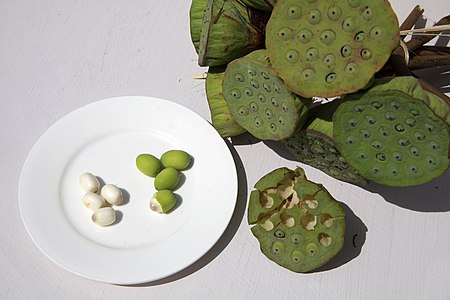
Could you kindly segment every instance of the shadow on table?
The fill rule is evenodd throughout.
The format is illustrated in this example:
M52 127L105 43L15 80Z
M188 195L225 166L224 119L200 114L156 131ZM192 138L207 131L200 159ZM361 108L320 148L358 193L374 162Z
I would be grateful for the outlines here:
M349 262L357 257L361 252L366 239L366 233L368 230L367 228L360 218L356 216L350 208L346 204L339 202L342 207L344 208L346 216L346 231L344 241L344 245L341 251L333 258L329 262L322 266L316 269L309 272L309 274L321 272L326 271L337 268Z
M238 192L236 204L232 217L225 231L217 242L205 255L188 267L172 275L162 279L146 283L134 285L122 285L126 287L147 287L160 285L176 281L192 274L204 267L216 258L227 246L230 243L238 229L245 213L247 198L247 181L244 166L238 154L231 144L226 140L225 140L229 148L234 160L236 166L238 178Z

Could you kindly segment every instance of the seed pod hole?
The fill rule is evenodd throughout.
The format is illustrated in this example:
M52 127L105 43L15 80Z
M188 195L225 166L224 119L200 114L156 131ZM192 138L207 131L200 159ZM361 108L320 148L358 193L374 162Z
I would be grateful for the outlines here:
M266 109L265 112L266 117L270 120L271 118L272 120L273 114L272 110L268 109Z
M238 111L239 115L244 116L248 115L249 111L248 109L244 107L240 107Z
M347 57L349 57L352 53L352 47L348 45L344 45L341 49L341 55L346 58Z
M336 73L331 73L326 76L326 81L327 83L331 83L335 81L337 77Z
M274 83L274 87L275 93L276 91L279 95L281 92L280 88L278 84Z
M312 38L312 33L311 31L307 29L304 29L300 31L298 35L298 38L301 43L308 43Z
M354 63L350 63L346 65L345 69L346 73L350 75L354 74L357 68L357 65Z
M365 32L361 31L359 32L355 35L354 40L358 42L361 42L365 40L366 36Z
M385 154L383 153L378 153L377 152L376 157L378 160L384 162L382 161L386 161L387 158Z
M423 141L426 137L423 133L419 132L415 132L414 134L415 138L419 141Z
M419 111L415 109L411 109L410 111L411 115L415 116L419 116L420 114L420 112Z
M243 90L247 97L251 97L253 96L253 92L252 89L251 89L247 87L243 89Z
M379 141L373 141L372 143L372 147L379 150L383 149L383 146L381 142Z
M358 123L357 122L355 119L350 119L349 118L348 123L351 127L356 127Z
M432 157L427 157L427 160L428 164L435 166L436 164L436 160Z
M285 234L284 231L283 231L279 229L277 230L275 230L274 235L275 237L280 238L285 238Z
M371 51L367 49L363 49L361 52L361 57L364 59L369 59L373 56L372 55Z
M434 131L435 130L435 126L431 124L427 123L425 123L425 127L427 128L428 132L430 132L430 133Z
M401 124L396 124L395 126L395 130L398 132L404 132L405 130L404 126Z
M363 152L359 153L358 157L361 159L366 159L367 158L367 154Z
M315 256L317 254L318 250L318 246L314 243L310 243L306 245L306 250L309 256Z
M385 127L383 126L379 128L379 132L382 136L386 137L390 135L391 134L389 130Z
M350 6L355 8L359 6L361 4L361 0L347 0L347 2Z
M330 246L332 241L331 236L325 233L319 233L318 238L319 243L323 246L326 247Z
M380 38L382 36L383 32L381 28L379 27L376 27L372 28L372 29L370 33L371 38L376 39Z
M402 146L407 146L411 143L410 142L408 139L404 138L400 138L398 141L398 143Z
M247 71L250 76L256 76L256 71L252 70L253 69L248 69Z
M411 165L410 170L412 173L417 173L417 167L413 166L412 167Z
M302 227L306 230L310 231L314 229L317 223L317 216L314 215L309 213L304 213L306 214L302 217L300 222Z
M329 19L333 21L339 20L342 15L342 11L340 7L336 5L335 5L328 7L328 11L327 14Z
M261 103L265 103L266 101L266 99L264 95L262 94L258 94L258 99Z
M261 118L257 117L255 117L254 122L256 127L261 127L263 124L263 122Z
M327 68L332 69L335 64L335 60L336 60L334 55L332 54L328 54L324 56L323 63Z
M250 109L255 112L257 112L259 107L258 106L256 102L251 102L250 105Z
M370 138L371 136L370 132L368 130L362 129L361 128L360 132L362 136L362 137L366 138Z
M241 93L239 89L232 89L230 92L231 96L235 98L236 99L242 98L241 97Z
M379 168L375 166L376 167L373 167L372 172L373 174L377 174L381 171L380 170Z
M278 242L273 243L272 248L272 253L275 255L280 255L284 253L284 246L281 242L277 241Z
M321 22L321 14L319 10L313 9L308 14L307 19L310 24L315 25Z
M370 104L374 107L374 108L379 109L383 107L383 104L381 102L375 101Z
M418 156L420 155L419 149L417 147L413 146L409 148L409 150L412 155L417 157Z
M263 83L263 87L266 92L270 93L272 90L270 85L266 83Z
M346 143L349 144L354 144L355 142L355 141L354 137L350 136L346 138Z
M370 115L366 115L365 118L368 124L372 125L376 123L376 118L374 116Z
M278 101L276 98L272 97L271 100L271 104L272 102L273 107L277 108L279 106L279 102Z
M374 14L373 9L371 7L367 6L366 5L363 9L362 14L363 19L367 20L368 21L372 19Z
M290 28L284 27L278 31L278 37L283 41L289 41L292 37L292 30Z
M292 261L297 264L300 263L305 260L305 258L303 254L298 250L294 250L292 253L291 258L292 256Z
M270 124L270 128L274 133L277 129L277 128L276 124L272 123Z
M302 71L302 77L305 81L307 80L311 80L313 79L315 74L314 70L310 69L306 69Z
M311 48L307 50L306 55L306 60L309 61L315 61L319 56L319 50L316 48Z
M245 80L244 75L240 73L236 73L234 76L235 80L237 80L239 82L243 82Z
M292 19L296 19L300 17L301 15L301 8L297 6L291 6L288 8L287 15L288 17Z
M321 42L327 45L329 45L335 40L336 36L334 32L332 30L328 29L321 32L320 38Z
M302 240L302 236L300 234L296 233L295 233L293 234L292 234L290 238L291 242L295 245L299 245L300 244Z
M398 152L395 152L392 154L395 161L402 161L403 159L402 155Z
M258 82L256 80L252 79L250 80L250 84L253 88L258 89L260 86Z
M434 141L430 141L429 144L433 150L435 150L440 149L440 145Z
M270 76L265 72L261 72L261 75L264 79L269 80L270 78Z
M391 172L393 176L399 175L397 174L399 173L398 169L392 169Z
M352 17L348 17L343 21L342 26L343 30L347 32L351 32L354 31L355 27L355 23L356 23L355 19Z
M356 105L355 104L354 110L357 112L361 112L365 111L365 106L363 105L358 105L360 104Z

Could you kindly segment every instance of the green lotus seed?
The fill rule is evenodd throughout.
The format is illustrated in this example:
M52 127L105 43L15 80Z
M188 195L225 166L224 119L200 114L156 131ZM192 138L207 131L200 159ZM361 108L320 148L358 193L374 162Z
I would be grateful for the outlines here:
M295 233L293 234L292 234L290 238L292 243L296 245L299 245L301 243L302 239L302 238L301 234Z
M265 112L266 117L269 119L271 119L273 117L273 113L272 110L268 109L266 109Z
M264 124L261 118L259 117L255 117L254 122L256 127L260 127Z
M157 212L161 213L165 213L169 211L175 206L176 202L176 197L174 193L172 191L168 190L160 190L154 194L152 199L150 201L150 209Z
M380 38L382 36L383 32L381 28L379 27L376 27L372 28L372 29L370 33L371 38L376 39Z
M343 30L347 32L351 32L355 30L356 24L355 24L356 22L354 18L355 17L348 17L343 21L342 26Z
M305 69L302 73L302 78L305 80L311 80L313 79L315 74L314 70L310 69Z
M235 99L239 99L241 97L241 93L239 89L236 88L236 89L231 90L230 93Z
M276 241L278 242L273 243L272 247L272 251L274 255L280 255L284 253L284 247L283 243Z
M266 99L264 95L262 94L258 94L258 99L261 103L265 103L266 101Z
M335 57L333 54L328 54L324 57L323 62L323 64L328 68L330 69L334 67L336 58Z
M299 55L297 51L293 49L286 51L286 60L290 63L296 63L298 61Z
M344 57L349 57L352 53L352 47L348 45L346 45L341 48L341 55Z
M242 82L245 80L244 76L240 73L236 73L234 76L237 81Z
M294 263L299 263L305 260L305 258L303 254L298 250L295 250L293 251L291 256Z
M301 15L301 8L297 6L292 6L288 8L288 12L287 13L288 17L292 19L296 19L300 17Z
M154 156L150 154L141 154L136 157L136 165L139 170L144 174L151 177L156 177L159 172L161 168L161 164L159 160Z
M308 255L313 256L315 256L317 254L318 250L318 246L314 243L310 243L306 245L306 250L308 254Z
M248 115L249 111L246 107L240 107L238 111L239 115L244 116Z
M337 76L336 73L331 73L326 76L326 81L327 83L331 83L336 80Z
M178 170L182 170L188 167L189 166L191 157L188 153L182 150L170 150L166 152L161 156L161 161L164 167L169 168L169 167L174 168Z
M327 29L329 30L326 30L322 31L321 36L320 34L320 39L324 44L329 45L335 40L336 36L334 32L334 31Z
M156 189L156 190L160 191L161 190L173 190L177 186L179 182L180 174L178 170L174 168L170 167L163 169L156 177L154 181L154 185Z
M278 35L281 40L283 41L287 41L291 39L292 37L292 30L286 26L278 31Z
M356 69L357 69L357 65L354 63L350 63L346 65L345 69L346 73L351 75L351 74L355 73Z
M374 13L372 8L368 6L365 6L362 12L362 16L366 21L370 21L373 17Z
M361 31L356 34L354 39L356 40L354 41L360 42L364 41L366 37L366 34L362 31Z
M253 91L249 88L247 87L245 88L244 89L244 93L245 93L247 97L251 97L253 95Z
M259 107L258 106L256 102L251 102L250 105L250 109L255 112L257 112Z
M372 55L371 51L367 49L363 49L361 52L361 57L364 59L369 59L373 56Z

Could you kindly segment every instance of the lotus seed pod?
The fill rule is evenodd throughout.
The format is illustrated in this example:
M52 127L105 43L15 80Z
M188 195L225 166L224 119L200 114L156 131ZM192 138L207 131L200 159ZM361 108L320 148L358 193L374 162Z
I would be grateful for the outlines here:
M189 166L190 162L190 155L186 152L182 150L169 150L164 153L161 157L161 162L165 168L170 168L168 167L174 168L178 170L183 170L187 168Z
M190 21L190 32L191 40L197 53L198 53L199 43L203 22L203 18L205 9L207 2L207 0L192 0L189 13Z
M141 154L136 157L136 165L139 170L144 174L150 177L154 177L158 174L161 169L161 164L159 160L159 159L154 156L153 155L144 153L145 154Z
M224 76L225 67L210 67L208 73L205 84L207 99L210 111L212 125L218 132L224 138L236 136L247 131L239 125L234 119L226 102L223 96L222 87L222 83Z
M443 119L435 115L425 103L416 99L405 93L398 91L382 91L348 96L346 101L340 105L333 116L334 128L334 138L337 147L346 160L365 178L381 184L393 186L408 186L422 184L442 175L448 167L449 132L448 127Z
M339 1L279 0L275 6L266 28L266 45L272 65L276 72L284 81L287 87L295 93L304 97L330 97L355 92L367 85L375 73L386 63L392 51L399 44L399 27L397 18L388 1L384 0L362 1Z
M224 97L236 122L257 138L264 140L280 140L289 137L298 127L302 126L306 119L308 110L311 100L299 97L288 90L281 79L274 75L271 69L267 67L268 61L262 62L243 57L228 64L223 82L223 91Z
M174 168L170 167L168 167L159 172L154 181L154 186L158 191L163 190L174 190L177 186L179 182L180 175L181 175L179 171Z
M172 191L168 190L161 190L155 193L150 201L150 209L156 212L161 213L166 213L172 209L175 206L176 202L176 197L175 195Z
M259 10L271 12L276 2L276 0L242 0L243 3L249 7L251 7Z
M310 116L305 125L305 127L298 130L290 137L281 142L284 146L293 156L296 160L302 162L320 170L337 179L358 185L364 185L366 181L355 169L351 167L337 149L333 140L333 129L332 116L341 102L338 98L331 102L314 107L310 111Z
M202 22L202 28L199 42L198 55L199 53L198 64L201 66L218 66L223 65L252 51L263 47L264 43L263 33L250 22L249 15L245 6L239 1L233 0L229 1L219 0L208 0Z
M263 177L255 186L264 187L271 186L264 190L255 189L251 194L252 198L248 208L249 224L252 225L251 230L260 243L260 248L264 255L276 263L294 272L307 272L315 269L323 265L336 255L343 248L346 223L345 222L345 212L338 202L328 193L324 187L307 180L303 170L299 167L294 171L284 168L280 168L273 171ZM279 199L268 208L266 199L260 196L266 194L278 194ZM293 186L293 191L288 197L279 191L286 191L286 186ZM278 184L272 184L278 179Z
M408 94L418 100L422 101L438 116L444 119L450 127L450 108L446 101L432 93L424 90L417 79L411 76L402 76L400 77L387 77L379 79L375 81L373 86L369 92L376 92L381 91L396 90L401 91Z

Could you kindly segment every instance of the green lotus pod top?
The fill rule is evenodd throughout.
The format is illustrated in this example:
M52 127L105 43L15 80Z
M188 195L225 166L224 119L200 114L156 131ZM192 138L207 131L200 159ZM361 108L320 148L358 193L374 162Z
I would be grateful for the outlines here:
M286 168L281 168L273 171L263 177L254 187L268 187L262 190L258 189L252 191L248 209L249 222L252 226L251 231L259 241L261 250L266 257L283 267L295 272L307 272L315 269L329 261L342 249L344 243L345 227L345 212L338 202L329 194L323 186L307 180L304 172L300 167L293 171Z
M241 0L244 4L248 6L259 10L271 12L276 2L276 0Z
M198 54L198 52L199 44L203 22L203 18L205 9L207 2L207 0L192 0L189 13L190 21L190 32L191 40Z
M222 82L224 77L225 65L220 67L209 67L208 74L205 83L207 100L209 105L212 124L221 136L225 138L236 136L247 131L239 125L234 119L226 102L223 97L222 88Z
M266 46L273 66L276 72L293 92L304 97L330 97L355 92L366 86L376 72L386 63L392 51L399 44L399 27L397 18L387 0L350 0L342 1L332 0L328 1L306 0L278 0L275 6L266 28Z
M334 128L334 138L337 148L346 159L363 177L381 184L393 186L408 186L422 184L442 175L447 170L449 163L448 155L449 143L449 133L447 124L439 117L424 103L403 92L391 90L393 91L386 91L355 94L347 97L345 101L340 105L333 116Z
M218 66L223 65L252 51L263 47L264 40L262 32L252 25L246 8L240 1L234 0L208 0L205 9L202 21L202 26L198 49L199 58L197 63L201 66Z
M280 140L288 137L300 126L305 122L311 99L305 99L291 93L286 87L281 79L272 73L272 69L267 67L267 61L261 62L253 59L249 59L247 56L230 62L226 69L223 84L223 94L233 116L237 123L256 137L263 140Z
M404 76L400 77L387 77L376 80L371 88L369 92L375 91L398 90L408 94L417 99L427 104L436 115L444 119L449 126L450 124L450 108L446 101L432 93L427 91L423 89L419 82L415 77L409 76Z

